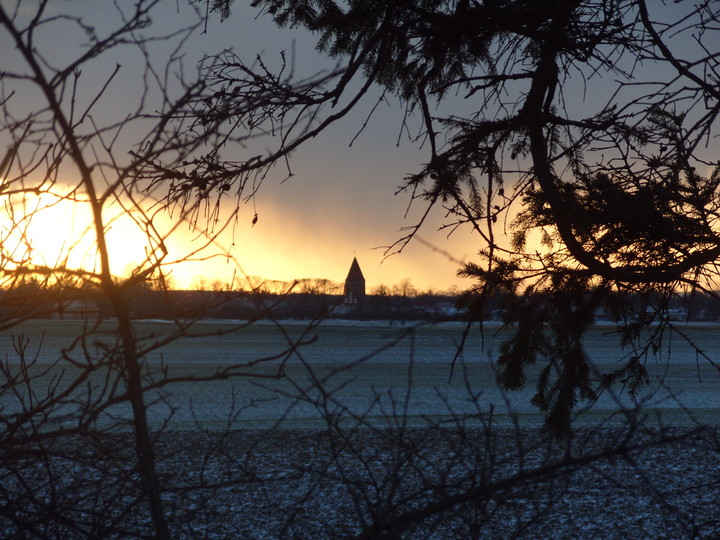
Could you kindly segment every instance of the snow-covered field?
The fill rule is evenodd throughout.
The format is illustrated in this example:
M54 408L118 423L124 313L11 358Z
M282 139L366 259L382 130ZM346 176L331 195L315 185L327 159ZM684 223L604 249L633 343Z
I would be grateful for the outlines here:
M287 355L274 357L304 332L305 323L287 321L281 329L264 322L234 335L211 335L214 330L229 323L202 323L203 337L187 337L146 356L148 370L166 366L168 376L191 376L267 358L235 378L209 382L180 382L162 390L162 404L151 406L151 420L156 427L175 409L165 432L157 441L158 462L174 538L352 538L374 523L421 510L430 501L471 493L473 498L419 522L403 538L692 538L716 538L720 532L720 447L716 426L720 409L720 375L677 336L665 342L659 356L652 360L650 384L640 397L650 430L630 436L629 446L662 437L658 424L675 426L668 434L692 428L699 419L711 428L680 443L666 444L557 468L563 458L591 455L619 445L625 415L607 419L621 405L631 410L633 403L626 394L605 395L578 419L579 430L570 447L544 440L537 429L543 420L529 404L532 388L506 395L496 387L493 360L503 332L488 324L483 337L473 333L451 371L452 361L464 327L458 324L418 326L329 321L307 334L311 343ZM71 464L60 463L70 498L81 495L72 482L115 475L112 467L133 461L131 438L118 432L102 444L115 456L100 474L94 453L86 461L71 452ZM40 368L55 359L59 350L69 347L80 324L72 321L30 322L23 326ZM591 357L600 372L614 369L625 354L602 325L587 337ZM691 325L684 329L711 359L720 357L717 325ZM152 336L146 344L170 331L166 322L139 322L138 334ZM330 425L365 426L330 440L321 429ZM13 339L0 334L0 353L9 365L13 363ZM278 380L252 377L269 373L283 362L283 377ZM127 518L142 530L148 519L136 511ZM12 410L12 399L0 395L4 415ZM120 498L112 503L122 505L123 489L111 487ZM58 374L54 372L36 382L42 386ZM311 380L323 379L324 395ZM113 408L112 415L128 415L123 408ZM480 429L492 416L492 431ZM126 497L135 497L130 477ZM35 347L42 334L42 348Z
M506 334L497 324L487 323L482 334L475 330L468 338L462 355L452 365L464 326L460 322L413 326L379 321L327 321L304 337L312 342L286 355L282 352L307 329L305 322L283 321L282 330L269 322L260 322L237 333L221 336L186 337L145 356L150 370L165 365L171 378L204 375L217 370L265 359L251 367L234 369L234 377L212 382L180 382L162 390L163 404L151 409L151 421L158 426L166 419L169 406L175 409L170 427L187 431L199 423L202 428L225 427L229 415L243 409L235 418L238 427L254 428L272 426L282 417L288 427L322 427L316 404L317 392L308 389L313 379L320 378L348 411L368 417L382 417L402 404L404 414L417 425L458 414L478 414L493 409L498 421L509 421L518 414L526 426L536 426L543 420L529 402L534 390L532 371L526 389L505 394L496 386L494 361L499 344ZM647 411L663 416L666 425L698 420L714 424L720 416L720 375L707 359L701 357L678 335L666 338L658 356L649 360L650 382L637 399ZM21 328L31 340L30 351L43 335L42 347L38 349L38 367L56 358L60 349L67 348L79 329L79 321L30 321ZM598 325L585 340L591 358L599 372L613 371L630 352L620 348L610 326ZM618 387L600 397L577 421L591 424L622 406L634 407L634 401ZM696 324L681 328L710 358L720 363L720 325ZM139 321L137 334L151 336L147 343L170 332L172 325L158 321ZM14 353L10 334L0 335L0 355L12 363ZM212 332L231 323L208 322L198 325L200 331ZM255 377L276 373L278 364L283 363L282 377L278 380ZM115 407L110 411L115 415L129 415L129 408ZM0 395L0 405L13 406Z
M584 462L580 459L616 446L627 433L616 430L579 430L571 446L542 441L537 431L497 428L489 439L483 430L355 431L330 439L327 434L306 430L208 432L166 432L156 443L158 466L172 539L257 540L364 538L451 539L489 538L548 539L715 539L720 533L720 449L716 432L705 432L681 441ZM81 510L89 504L98 513L107 503L94 490L99 486L112 497L107 513L121 516L113 527L87 536L114 539L153 536L144 505L136 506L137 488L117 466L134 461L130 438L116 434L104 442L116 460L97 470L95 461L78 458L88 447L62 449L71 452L74 459L58 464L53 493L41 482L22 510L32 511L34 499L68 505L63 518L88 520ZM86 535L64 529L65 521L53 522L47 530L41 514L38 537L82 538ZM0 537L35 538L32 534L18 536L12 521L0 516ZM661 437L658 431L643 431L629 438L630 447ZM12 476L2 484L5 492L13 493ZM48 464L37 463L38 473L42 476ZM394 531L392 525L400 523L404 528ZM565 459L569 466L556 466Z

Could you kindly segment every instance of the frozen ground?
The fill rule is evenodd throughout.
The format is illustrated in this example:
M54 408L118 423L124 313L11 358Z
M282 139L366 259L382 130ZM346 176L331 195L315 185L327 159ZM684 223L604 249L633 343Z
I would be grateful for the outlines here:
M346 538L428 509L428 501L437 506L455 496L460 502L426 516L398 538L720 538L720 445L711 430L692 439L586 463L581 467L555 467L567 450L555 444L543 445L535 427L542 419L528 406L532 388L505 397L497 392L492 361L498 337L488 333L482 350L477 340L468 348L466 377L447 377L459 329L451 324L410 329L375 324L334 326L317 329L317 341L302 350L304 364L294 357L285 370L297 383L308 379L308 366L318 374L367 355L368 359L328 381L351 415L377 399L377 408L363 416L367 426L381 412L408 403L406 419L413 426L450 421L480 407L485 415L495 402L494 418L501 426L490 439L475 425L463 436L454 430L412 429L410 439L363 430L345 439L328 439L317 431L335 411L317 412L317 395L306 395L288 412L288 403L296 403L285 386L257 386L249 377L203 384L175 385L159 407L150 408L155 428L167 420L168 406L175 409L167 432L160 437L157 447L167 512L175 538L235 539ZM117 433L86 459L80 457L89 447L64 448L53 463L25 462L17 469L27 476L29 492L21 507L41 514L50 500L73 512L86 500L96 508L129 508L129 513L117 517L129 531L148 532L144 505L136 502L136 479L130 471L135 460L130 434ZM692 415L715 427L720 409L720 381L717 374L674 341L672 359L662 354L653 369L664 378L653 380L645 410L683 421L671 423L692 428ZM261 326L237 336L187 338L162 352L173 374L198 373L276 352L279 338L273 326ZM571 457L601 452L619 435L618 427L589 431L605 405L601 401L582 422ZM594 362L611 370L623 354L600 326L591 333L588 344ZM717 325L690 327L709 354L720 355ZM45 335L45 350L58 351L73 334L62 325ZM0 479L0 495L13 496L12 472ZM246 428L270 426L282 415L287 429L265 432ZM13 537L12 524L0 514L0 537ZM231 431L220 437L236 406L242 410ZM51 493L44 483L52 469L60 491ZM113 526L97 538L128 538ZM0 335L0 352L13 350L6 336ZM468 400L467 381L478 391L477 401ZM66 538L83 536L47 533L30 537ZM102 489L90 498L88 483L96 482ZM519 417L523 427L519 435L509 426ZM163 324L148 323L148 332L162 332ZM639 442L659 436L656 430L643 434ZM288 323L290 332L299 331L302 323ZM17 464L0 464L3 475ZM147 357L150 366L159 361L159 355ZM398 331L410 334L395 344ZM618 404L609 395L608 407Z
M357 430L331 438L321 432L304 430L209 432L166 432L157 442L159 468L164 491L165 506L173 538L184 539L394 538L431 539L506 538L535 539L640 539L717 538L720 532L720 447L715 432L703 432L680 442L624 452L592 460L585 459L617 447L626 434L617 429L578 432L571 445L544 442L536 430L499 429L491 432L438 430L388 431ZM116 474L109 468L99 475L94 462L79 459L72 465L57 466L64 471L56 477L59 488L52 496L62 500L64 486L76 506L67 508L66 518L80 511L81 489L71 484L93 478L115 497L110 506L117 512L127 505L131 512L119 516L111 529L102 531L102 538L126 538L136 533L151 534L143 503L138 505L131 481L121 490L109 478ZM103 441L118 466L126 466L134 460L128 435L117 434ZM628 448L680 433L676 428L661 434L657 429L638 433L629 439ZM0 515L0 537L21 537L9 521ZM80 538L84 535L63 536L62 531L44 531L47 538ZM88 494L97 511L101 491ZM73 448L67 447L77 459L88 446ZM3 491L12 492L12 483L3 480ZM410 526L395 530L388 526L394 522ZM42 498L42 488L33 495Z
M327 439L312 433L286 432L263 438L234 433L226 443L238 450L246 451L268 478L280 473L291 478L229 488L205 503L210 514L217 510L219 519L208 518L207 529L188 531L188 538L197 533L209 538L348 538L362 533L362 526L419 510L450 495L477 488L479 482L499 486L509 477L526 474L528 478L497 489L478 490L473 502L459 504L410 528L399 538L569 538L642 539L717 538L720 533L720 453L714 434L706 434L680 444L670 444L598 461L576 468L553 470L553 464L564 457L565 448L541 445L523 455L523 466L518 459L517 432L502 430L492 452L495 464L488 467L489 453L466 450L464 458L453 461L461 445L451 432L429 433L418 446L406 444L417 452L415 466L408 466L405 478L393 480L393 468L397 466L398 450L363 431L356 433L343 452L334 453ZM620 435L617 431L579 433L572 452L580 456L603 451ZM537 443L537 431L524 431L520 436L527 448ZM423 490L423 484L433 481L448 492ZM637 444L659 435L653 430L632 440ZM475 432L477 448L487 448L484 434ZM547 475L531 476L540 467L549 468ZM192 448L195 435L187 435ZM216 473L223 473L220 459ZM185 459L193 459L191 451Z

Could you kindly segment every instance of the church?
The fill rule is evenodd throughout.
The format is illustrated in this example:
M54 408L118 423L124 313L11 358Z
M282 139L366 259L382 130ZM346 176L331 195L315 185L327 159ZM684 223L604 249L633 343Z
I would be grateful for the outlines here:
M359 307L363 305L365 300L365 279L355 256L354 257L344 285L344 304Z

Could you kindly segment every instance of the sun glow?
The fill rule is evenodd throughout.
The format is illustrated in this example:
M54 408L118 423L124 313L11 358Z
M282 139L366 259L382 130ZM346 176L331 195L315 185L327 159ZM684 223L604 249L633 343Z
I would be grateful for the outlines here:
M265 204L261 222L253 224L251 214L241 212L238 222L227 227L211 241L177 216L160 210L149 216L136 206L123 206L117 202L103 207L104 236L107 245L111 275L122 279L162 261L161 268L169 286L180 289L207 288L238 289L263 288L277 282L292 283L295 279L314 278L327 279L339 283L344 280L353 257L360 261L369 289L379 284L391 285L411 277L414 285L424 290L445 275L454 275L458 261L448 261L421 245L410 246L406 256L384 260L382 251L375 248L384 238L375 231L354 230L346 225L328 224L316 216L277 210ZM84 196L60 190L55 193L42 192L0 196L0 269L11 275L17 270L34 270L38 273L71 274L78 272L98 274L100 270L97 239L90 202ZM225 207L223 215L232 213Z
M21 196L7 196L3 198L2 223L0 234L3 262L6 269L35 268L73 271L96 272L100 270L97 238L90 203L85 200L65 194L59 195L45 192L36 195L26 193ZM108 248L111 274L118 276L129 274L129 270L143 264L147 259L148 239L136 221L117 204L106 207L103 212L105 238Z

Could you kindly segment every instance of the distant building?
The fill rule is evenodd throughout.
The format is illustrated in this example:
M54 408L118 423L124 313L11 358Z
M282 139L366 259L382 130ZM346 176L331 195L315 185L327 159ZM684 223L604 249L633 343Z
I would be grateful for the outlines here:
M351 305L363 305L365 298L365 279L356 258L353 259L349 272L345 281L344 292L344 304Z

